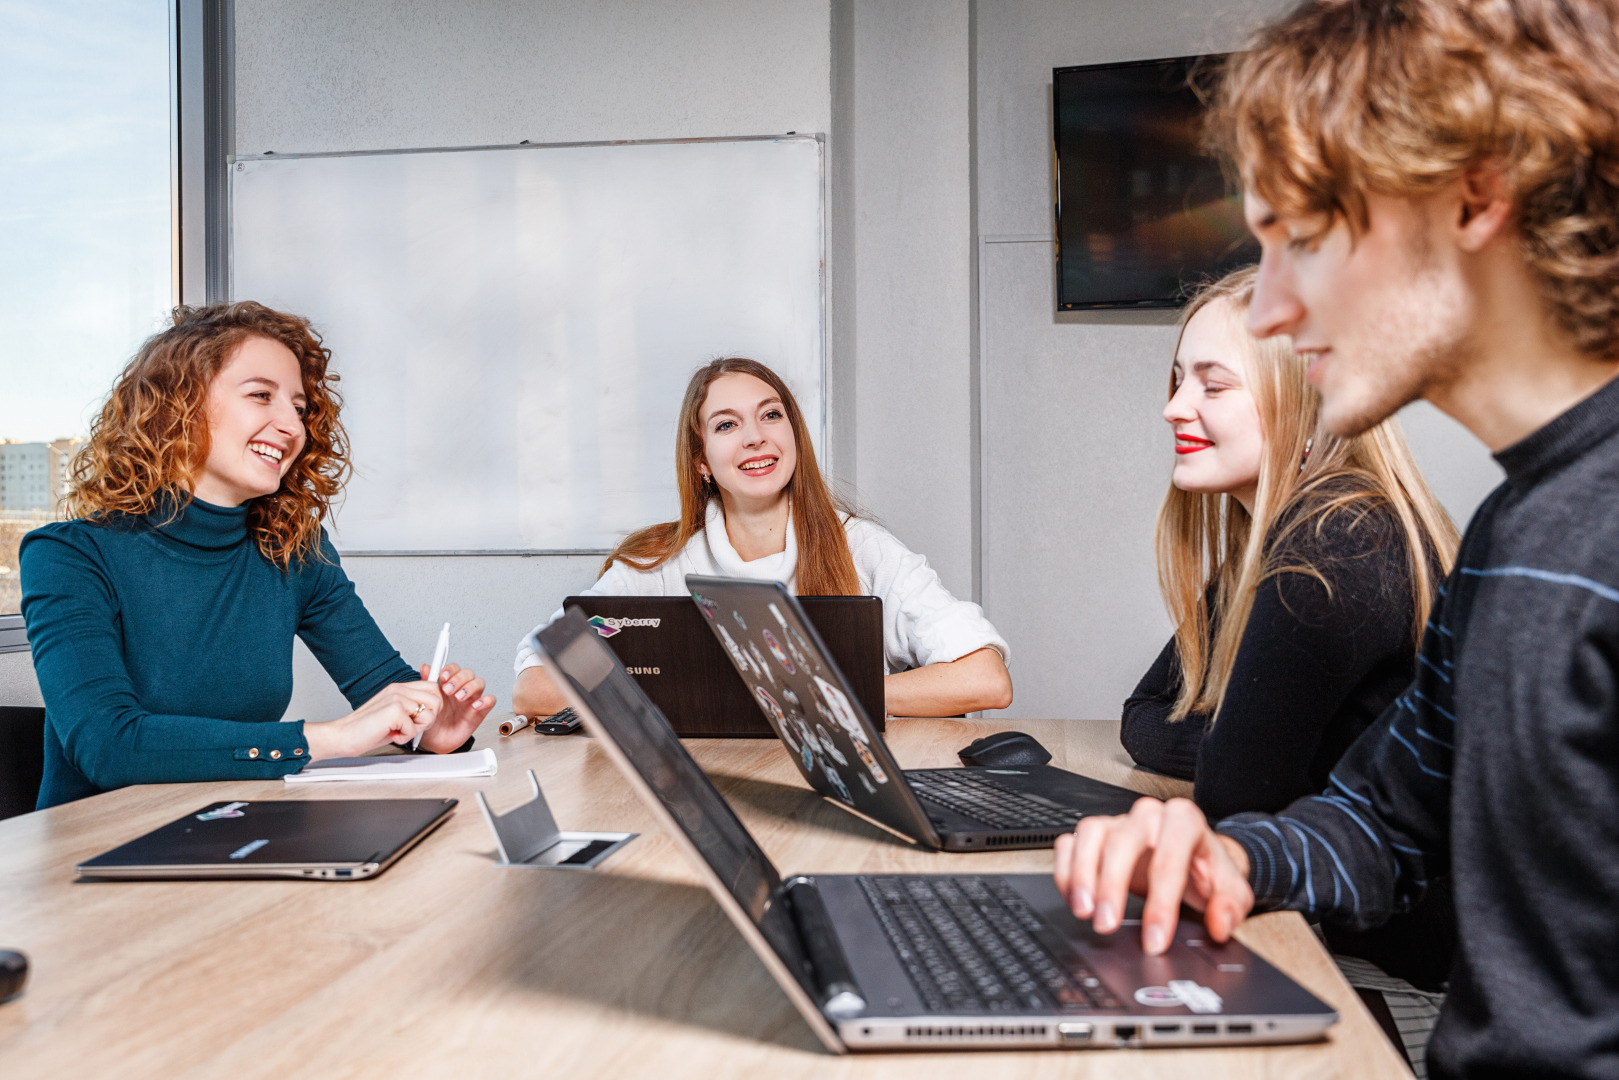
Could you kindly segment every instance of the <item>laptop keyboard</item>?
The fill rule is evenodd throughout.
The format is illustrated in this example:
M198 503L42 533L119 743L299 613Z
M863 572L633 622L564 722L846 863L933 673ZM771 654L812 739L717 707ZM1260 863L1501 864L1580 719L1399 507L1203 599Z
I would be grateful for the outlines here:
M906 770L904 777L917 795L958 813L996 828L1009 829L1048 828L1065 831L1074 827L1081 815L1002 785L979 769Z
M861 877L857 879L889 941L929 1012L940 1013L1046 1012L1079 1008L1122 1008L1120 1003L1090 970L1061 963L1037 940L1044 921L1003 878L967 876L947 878L905 877Z

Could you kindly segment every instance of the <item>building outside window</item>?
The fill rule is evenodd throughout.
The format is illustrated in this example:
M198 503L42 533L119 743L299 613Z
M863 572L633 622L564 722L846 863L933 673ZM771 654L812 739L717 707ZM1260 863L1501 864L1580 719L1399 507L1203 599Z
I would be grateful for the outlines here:
M17 545L27 531L58 516L68 466L113 380L143 340L161 327L174 298L172 245L171 0L0 0L0 614L19 612Z

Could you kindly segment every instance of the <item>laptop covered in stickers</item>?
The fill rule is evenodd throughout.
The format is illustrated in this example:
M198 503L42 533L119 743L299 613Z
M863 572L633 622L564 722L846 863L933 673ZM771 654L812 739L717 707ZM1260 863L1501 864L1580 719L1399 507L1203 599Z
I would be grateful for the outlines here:
M687 595L657 597L635 596L569 596L563 601L565 610L579 610L681 737L776 737L748 687L735 678L725 646L705 625L703 617ZM799 598L805 614L848 679L855 695L881 731L883 724L883 680L885 673L882 600L872 596L812 596ZM766 663L763 653L750 658L756 667Z
M1051 766L901 770L887 749L880 732L798 600L778 582L687 575L686 582L699 611L763 714L810 785L828 800L928 848L961 851L1049 847L1087 814L1125 814L1141 794Z

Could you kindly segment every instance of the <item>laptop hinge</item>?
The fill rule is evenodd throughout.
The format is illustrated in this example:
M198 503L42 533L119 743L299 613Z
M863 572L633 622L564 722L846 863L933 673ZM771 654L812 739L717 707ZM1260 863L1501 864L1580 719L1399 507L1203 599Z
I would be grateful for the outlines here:
M818 1002L827 1015L836 1019L854 1017L865 1010L866 1003L858 988L827 911L812 879L800 876L785 883L784 894L798 931L800 941L812 970L812 977L818 989Z

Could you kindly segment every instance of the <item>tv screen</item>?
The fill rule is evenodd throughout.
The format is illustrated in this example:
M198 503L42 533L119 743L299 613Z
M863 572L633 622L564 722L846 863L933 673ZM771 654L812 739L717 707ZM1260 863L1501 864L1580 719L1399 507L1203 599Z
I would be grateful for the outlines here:
M1217 161L1203 153L1200 145L1204 108L1189 81L1195 69L1200 81L1215 77L1225 57L1221 55L1054 69L1053 84L1057 179L1056 213L1058 300L1059 310L1181 306L1188 287L1258 259L1259 248L1244 224L1239 191L1226 181Z

